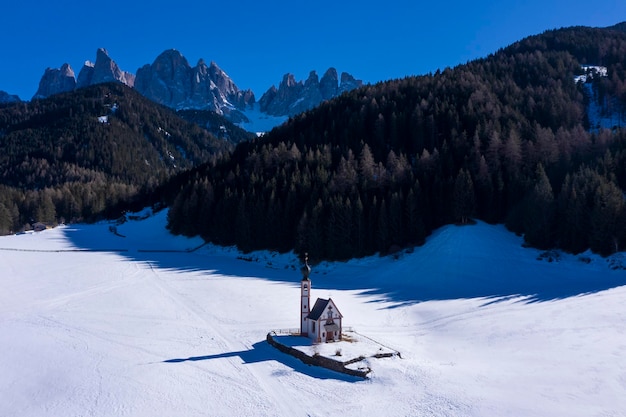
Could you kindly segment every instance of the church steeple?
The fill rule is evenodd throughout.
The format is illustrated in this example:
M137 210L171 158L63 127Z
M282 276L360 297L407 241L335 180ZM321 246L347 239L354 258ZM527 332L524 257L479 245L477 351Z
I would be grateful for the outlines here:
M302 275L303 277L301 281L301 301L300 305L301 319L301 325L300 332L302 336L308 336L308 328L307 317L310 311L310 296L311 282L309 278L310 273L311 269L308 263L308 255L309 254L305 253L304 258L304 264L301 268Z

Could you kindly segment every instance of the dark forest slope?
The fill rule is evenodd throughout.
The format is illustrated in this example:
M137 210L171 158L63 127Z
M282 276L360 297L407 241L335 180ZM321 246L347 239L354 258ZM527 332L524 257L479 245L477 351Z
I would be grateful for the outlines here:
M175 112L148 100L133 90L119 83L94 86L30 102L0 106L0 231L5 232L18 229L24 224L32 221L53 222L60 218L68 220L88 218L109 213L118 202L132 200L139 192L148 193L170 176L203 163L220 153L232 150L232 146L226 139L219 139L204 129L177 116Z
M307 251L315 258L342 259L421 243L431 231L448 222L466 223L473 217L492 222L505 222L512 231L524 233L527 243L544 248L558 246L577 253L589 247L604 254L623 248L626 241L623 191L626 187L626 135L620 129L591 132L586 110L589 102L619 104L617 112L626 100L626 34L618 30L577 27L551 31L525 39L488 57L432 74L389 81L352 91L290 120L261 139L240 144L230 159L218 164L209 164L178 179L174 188L183 187L171 203L170 227L175 233L197 234L218 243L239 245L244 250L266 248ZM607 66L609 77L594 77L591 90L574 82L574 76L582 73L584 64Z

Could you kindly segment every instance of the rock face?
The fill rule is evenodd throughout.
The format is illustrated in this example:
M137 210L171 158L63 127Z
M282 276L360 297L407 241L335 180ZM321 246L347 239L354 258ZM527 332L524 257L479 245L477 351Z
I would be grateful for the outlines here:
M45 72L39 84L39 88L33 99L43 98L63 92L72 91L76 88L80 88L96 84L115 81L123 83L131 87L134 85L134 75L120 69L118 65L111 59L105 49L101 48L97 50L97 52L95 64L87 60L79 73L77 80L71 66L66 63L59 69L54 69L48 68Z
M85 61L83 66L78 75L77 82L77 88L81 88L86 87L90 85L93 78L94 66L96 65L90 61Z
M131 87L134 87L135 76L131 73L121 70L117 64L110 58L107 51L103 48L99 48L97 52L95 64L87 60L79 73L76 87L79 88L102 83L118 81Z
M106 82L120 82L134 88L144 96L160 104L176 109L190 109L213 110L236 123L249 121L243 111L253 108L255 97L251 90L240 90L228 75L213 62L207 63L201 58L193 68L181 53L174 49L166 50L157 57L152 64L147 64L137 70L136 75L122 70L110 57L104 47L97 50L95 63L90 61L85 62L76 79L72 69L67 63L57 70L49 68L45 71L34 99L47 97L51 95ZM306 81L297 81L293 74L285 74L278 87L273 86L266 91L259 101L259 110L267 115L276 116L290 116L309 110L324 101L361 86L363 82L344 72L339 79L337 69L330 67L320 79L315 71L311 71Z
M361 87L363 84L361 80L357 80L351 75L345 72L341 73L341 82L339 86L339 94Z
M4 91L0 91L0 104L11 103L21 102L20 98L16 95L12 95Z
M76 82L74 72L69 64L65 63L61 68L47 68L39 84L38 90L32 98L35 99L45 98L51 95L74 90L76 86Z
M319 81L316 71L311 71L306 81L301 81L297 82L292 74L285 74L277 89L274 85L263 95L259 101L261 111L274 116L291 116L315 107L323 101L330 99L344 92L349 91L362 85L362 81L356 79L351 75L345 72L341 74L341 84L338 83L337 72L335 68L329 68Z
M151 65L145 65L137 71L134 87L143 95L152 100L164 105L177 109L191 108L196 109L210 109L222 114L227 114L236 109L243 109L255 103L254 94L249 90L243 91L238 88L226 73L213 62L208 65L201 58L195 67L191 67L185 57L176 50L172 49L161 53Z
M334 97L338 95L338 77L336 69L331 67L326 72L322 77L320 81L320 91L323 100L327 100Z

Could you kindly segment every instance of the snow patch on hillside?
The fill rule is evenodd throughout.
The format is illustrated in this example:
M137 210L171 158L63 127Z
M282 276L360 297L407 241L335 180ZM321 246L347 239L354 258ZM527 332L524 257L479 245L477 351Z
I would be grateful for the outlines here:
M275 127L280 125L289 119L287 116L272 116L260 111L260 103L255 103L252 108L248 107L243 113L249 121L247 122L243 122L236 124L241 128L258 135L271 131Z
M589 101L587 112L591 130L596 131L600 129L613 129L619 127L626 126L626 121L623 116L623 108L617 99L605 99L601 101L594 92L592 82L595 78L608 76L608 71L607 67L602 66L584 65L580 67L585 73L574 77L575 83L582 83L584 88L584 92Z

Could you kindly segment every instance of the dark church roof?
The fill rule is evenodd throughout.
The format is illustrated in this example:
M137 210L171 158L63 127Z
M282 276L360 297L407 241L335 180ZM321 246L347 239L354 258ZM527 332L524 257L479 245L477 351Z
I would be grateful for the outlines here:
M319 319L324 310L328 304L330 300L329 298L328 300L324 299L318 298L315 303L313 308L310 312L307 318L315 321Z
M322 314L331 301L334 307L335 305L335 309L339 315L340 319L342 316L340 312L339 312L334 303L331 299L324 299L318 298L315 303L307 318L316 321L320 318Z

